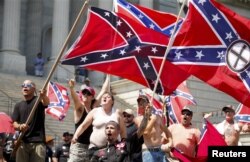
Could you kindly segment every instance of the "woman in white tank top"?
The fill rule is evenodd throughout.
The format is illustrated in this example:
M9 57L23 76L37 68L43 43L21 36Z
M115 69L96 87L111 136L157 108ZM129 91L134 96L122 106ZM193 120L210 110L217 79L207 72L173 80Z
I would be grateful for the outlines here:
M78 137L85 131L88 126L92 124L93 126L93 131L90 138L90 143L89 148L95 147L100 148L106 145L107 141L105 133L105 124L110 121L112 120L117 122L120 126L121 130L120 137L122 138L126 138L126 129L125 124L123 120L122 113L119 109L116 109L113 107L114 103L114 98L111 93L105 92L107 93L104 93L101 99L101 107L95 108L89 112L85 119L76 131L72 140L72 144L76 142Z

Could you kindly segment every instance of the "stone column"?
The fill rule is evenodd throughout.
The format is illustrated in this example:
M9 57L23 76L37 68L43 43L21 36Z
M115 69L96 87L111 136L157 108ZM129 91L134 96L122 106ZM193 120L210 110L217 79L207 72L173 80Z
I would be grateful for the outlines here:
M25 45L25 52L27 63L26 67L27 71L27 74L34 74L34 66L33 62L38 52L42 52L41 50L42 26L43 28L42 19L43 18L42 16L43 12L42 11L43 4L42 0L38 0L32 1L34 0L29 0L27 4L27 12L29 16L27 16L27 21L26 30L28 31L26 36L27 36L26 42Z
M139 5L153 9L153 0L140 0Z
M25 57L20 54L19 47L20 28L21 2L22 1L10 0L5 0L4 3L3 19L2 48L0 51L0 70L3 72L22 75L26 74L25 65L26 67L26 61Z
M62 47L68 35L69 31L69 11L70 1L68 0L54 0L53 18L52 31L52 54L48 66L49 73L53 64L54 66L55 60L57 58ZM73 77L73 66L66 65L62 65L59 63L54 73L54 78L57 80L62 81L66 81L66 79ZM69 69L70 70L65 70L65 69ZM66 50L63 52L66 52L67 48Z

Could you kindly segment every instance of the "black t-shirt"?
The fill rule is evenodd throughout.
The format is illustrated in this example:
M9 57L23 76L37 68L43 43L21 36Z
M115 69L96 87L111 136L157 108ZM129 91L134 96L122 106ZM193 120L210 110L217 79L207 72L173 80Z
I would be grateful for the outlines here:
M143 143L144 143L143 137L142 135L139 139L137 136L137 128L135 124L136 123L134 123L130 124L130 125L126 127L127 133L127 140L129 144L130 154L129 152L130 161L133 162L142 162L142 150L141 148Z
M50 159L51 159L52 162L52 157L53 153L52 149L48 146L46 144L46 153L45 162L50 162L49 158Z
M90 144L90 137L93 130L93 126L91 125L78 137L77 141L80 143L85 144ZM86 111L84 111L81 118L78 123L75 124L75 129L77 129L82 122L83 122L87 115Z
M134 134L135 133L137 132L137 128L135 124L136 123L131 123L130 125L126 126L127 138L127 139L131 138Z
M141 155L141 146L143 142L142 140L141 142L141 137L139 140L136 133L134 133L130 138L129 140L126 140L126 142L118 142L112 145L107 146L94 152L94 153L91 159L91 162L142 162L142 160L141 156L135 156L135 152L137 155L137 153Z
M39 103L34 113L34 115L29 125L29 129L25 132L25 134L22 139L24 143L40 143L40 142L44 143L45 141L45 113L44 111L46 107L40 102ZM13 111L12 117L13 121L15 121L22 124L22 123L26 123L28 117L36 101L37 97L35 96L30 100L26 101L22 101L16 104L14 108L14 113Z
M53 157L56 157L58 160L58 162L67 162L69 158L69 155L70 143L61 143L63 144L59 144L56 148L56 149L53 154Z
M137 132L133 132L135 133L128 138L127 139L127 150L129 155L128 155L130 160L128 161L133 162L142 162L142 144L144 143L143 136L142 136L139 138L138 139Z

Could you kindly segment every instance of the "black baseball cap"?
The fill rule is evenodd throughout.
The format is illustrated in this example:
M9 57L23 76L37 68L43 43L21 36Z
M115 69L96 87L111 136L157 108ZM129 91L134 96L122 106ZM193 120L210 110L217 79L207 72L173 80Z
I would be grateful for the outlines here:
M69 136L71 134L68 132L64 132L63 135L63 137Z
M222 110L222 111L227 112L227 111L234 112L235 112L235 110L234 106L230 105L227 105L223 107Z

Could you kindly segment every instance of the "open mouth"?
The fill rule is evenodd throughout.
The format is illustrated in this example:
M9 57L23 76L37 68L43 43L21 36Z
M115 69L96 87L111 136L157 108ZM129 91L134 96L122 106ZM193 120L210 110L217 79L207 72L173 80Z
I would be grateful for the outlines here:
M28 89L26 88L23 89L24 92L28 92Z

